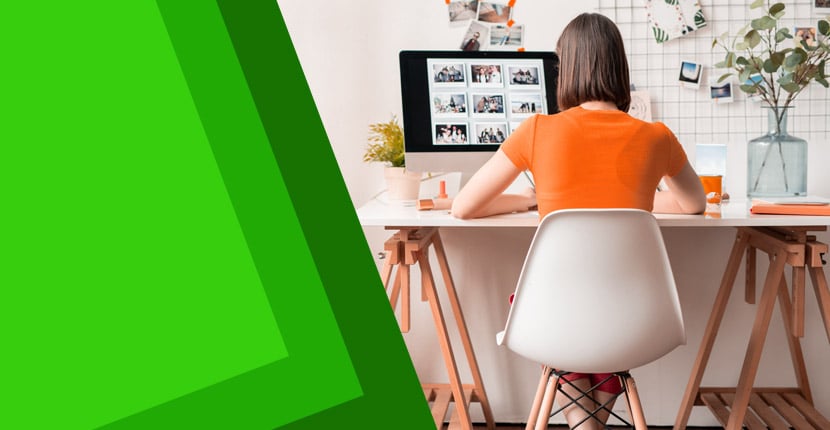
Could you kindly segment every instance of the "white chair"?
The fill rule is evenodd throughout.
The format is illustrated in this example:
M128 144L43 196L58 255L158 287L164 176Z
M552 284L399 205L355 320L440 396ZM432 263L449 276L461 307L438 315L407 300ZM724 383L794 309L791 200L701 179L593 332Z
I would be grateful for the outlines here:
M646 430L645 420L633 380L628 371L656 360L685 342L685 329L673 275L659 227L652 213L635 209L568 209L551 213L543 218L534 236L521 273L504 331L497 334L497 342L521 356L544 365L539 387L528 420L527 429L545 429L550 418L553 400L560 387L560 373L554 369L585 373L616 373L621 380L630 416L636 429Z

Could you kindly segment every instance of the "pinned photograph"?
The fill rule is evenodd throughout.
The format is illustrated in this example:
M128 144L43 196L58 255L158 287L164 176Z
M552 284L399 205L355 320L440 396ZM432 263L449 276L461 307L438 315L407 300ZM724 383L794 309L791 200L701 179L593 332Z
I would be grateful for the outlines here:
M733 101L733 89L732 82L728 80L718 83L717 80L713 80L710 84L710 97L715 103L720 104L725 103L729 103Z
M464 37L460 47L461 51L478 51L483 50L485 44L489 37L489 27L486 25L476 21L472 21Z
M762 75L758 74L753 74L747 79L742 86L742 90L747 94L747 100L752 101L758 101L762 100L761 95L760 95L763 90L760 88L766 88L766 84L763 80ZM754 91L751 89L754 88Z
M830 14L830 0L814 0L814 12L817 14L826 15Z
M538 113L544 113L543 110L542 97L539 93L524 94L518 93L520 94L511 94L510 111L513 117L527 116Z
M504 108L504 96L501 94L472 94L473 112L473 116L504 116L505 111Z
M455 0L448 3L449 23L463 23L475 19L477 15L478 4L478 0Z
M509 82L510 86L516 86L529 89L533 87L539 88L540 84L539 73L539 68L535 66L508 66Z
M433 95L433 114L437 117L450 117L457 116L466 117L467 110L466 103L466 93L439 93Z
M507 127L506 123L491 123L487 122L485 123L479 123L475 124L476 137L474 142L480 144L500 144L507 138Z
M503 87L502 68L501 64L471 64L470 68L471 84L472 87Z
M506 23L511 19L512 11L512 7L502 3L486 2L479 2L478 13L478 20L484 22L493 24Z
M794 41L796 45L801 46L802 41L809 47L813 47L817 46L817 38L816 40L817 31L815 27L794 27Z
M650 94L646 91L631 91L631 102L629 107L628 114L633 117L648 122L652 122Z
M441 63L437 64L433 64L433 82L437 85L462 86L466 86L464 67L463 63Z
M491 32L488 49L493 50L517 50L523 46L524 25L515 25L509 27L505 25L495 25L491 27Z
M435 145L444 144L468 144L467 123L448 123L446 124L437 124L435 127Z
M683 61L681 64L679 76L679 82L682 87L695 89L699 88L702 74L702 66L698 63Z

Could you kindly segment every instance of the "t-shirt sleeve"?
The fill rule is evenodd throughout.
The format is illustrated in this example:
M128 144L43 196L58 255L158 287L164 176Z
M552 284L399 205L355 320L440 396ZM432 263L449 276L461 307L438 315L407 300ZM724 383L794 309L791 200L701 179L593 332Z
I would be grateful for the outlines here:
M669 152L667 171L667 175L670 177L677 175L685 165L687 161L687 156L684 149L672 131L668 127L661 123L659 124L664 128L668 142Z
M535 136L536 126L538 119L538 115L534 115L521 123L505 141L500 148L519 170L526 170L530 168L530 161L532 157L533 144Z

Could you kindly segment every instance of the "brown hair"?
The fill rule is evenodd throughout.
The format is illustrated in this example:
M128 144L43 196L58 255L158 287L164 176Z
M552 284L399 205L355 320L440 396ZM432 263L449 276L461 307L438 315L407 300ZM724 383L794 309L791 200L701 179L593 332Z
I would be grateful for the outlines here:
M597 13L583 13L572 20L563 30L557 43L557 52L560 58L557 91L557 101L559 110L565 110L588 101L606 101L614 103L621 111L627 112L630 104L630 84L628 64L621 35L615 23L605 16Z

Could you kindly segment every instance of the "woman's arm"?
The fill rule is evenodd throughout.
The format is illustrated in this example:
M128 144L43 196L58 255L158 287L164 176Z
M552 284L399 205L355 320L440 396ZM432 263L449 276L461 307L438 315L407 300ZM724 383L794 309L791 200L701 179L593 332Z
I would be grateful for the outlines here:
M521 172L502 151L498 150L470 179L453 200L451 212L453 216L462 219L480 218L492 215L525 211L536 204L535 194L530 190L521 194L502 194L518 176Z
M697 214L704 212L706 207L706 197L700 179L695 171L687 160L685 165L678 174L672 177L664 177L668 190L655 193L653 212L660 213Z

